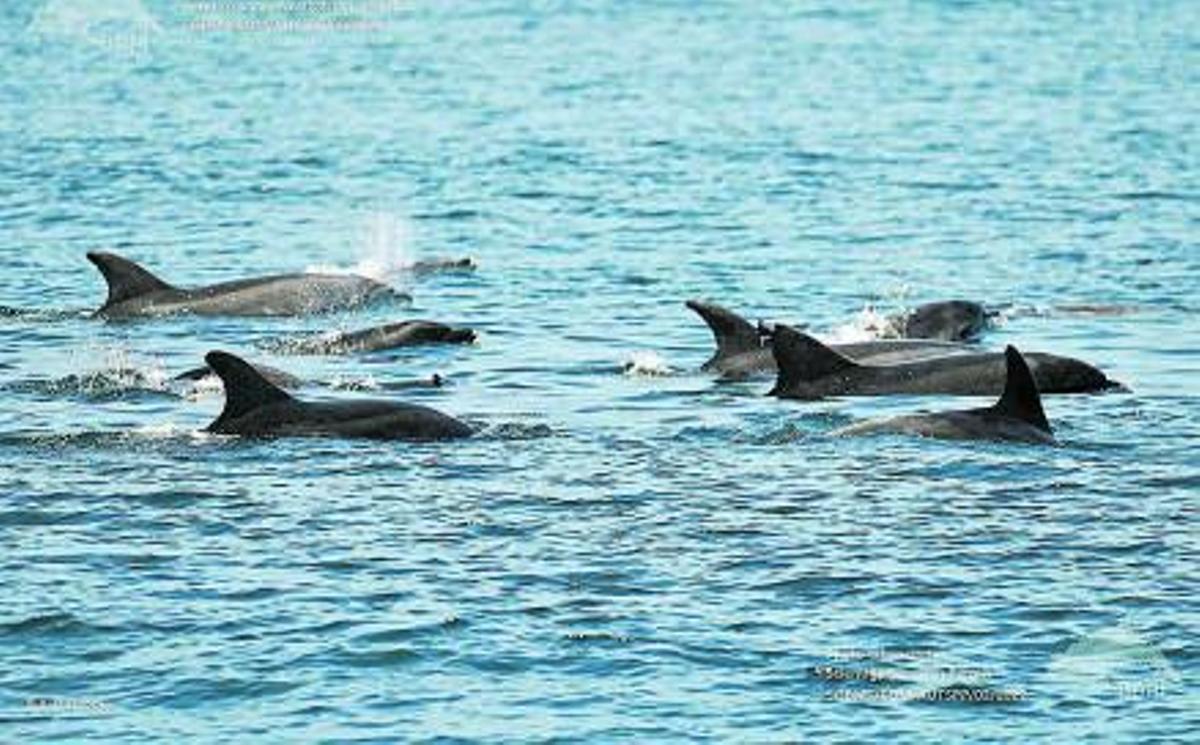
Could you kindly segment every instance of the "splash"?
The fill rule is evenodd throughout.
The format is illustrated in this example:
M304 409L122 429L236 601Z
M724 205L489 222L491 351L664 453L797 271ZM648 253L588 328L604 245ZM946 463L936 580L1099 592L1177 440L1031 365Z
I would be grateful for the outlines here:
M396 215L388 213L374 213L367 218L360 240L360 261L356 267L361 274L372 278L383 279L402 271L411 264L411 246L413 242L412 227L408 221Z
M106 350L103 372L108 371L118 373L118 379L127 380L131 385L138 384L143 387L161 391L166 390L168 386L169 376L161 360L157 358L151 358L145 361L137 359L126 347L114 347Z
M897 325L895 316L891 316L878 312L873 305L866 305L851 321L834 328L824 339L829 343L849 343L889 338L897 338L902 336L901 330Z
M343 339L348 330L342 322L336 327L313 334L297 334L264 341L258 343L259 347L274 354L287 355L300 355L313 354L315 349L322 349L333 346Z
M193 381L186 381L187 386L182 395L187 401L197 401L210 398L224 397L224 385L215 372Z
M384 212L373 212L365 218L356 239L357 262L349 267L328 264L312 265L306 268L306 272L329 274L354 274L386 283L412 265L411 248L413 242L411 222L395 214Z
M47 309L25 308L4 305L0 305L0 322L9 319L20 322L29 322L50 323L71 321L91 318L93 309L80 309L76 310L64 309Z
M640 350L632 352L622 364L622 369L625 375L633 377L662 377L671 375L675 372L660 353L650 350Z
M73 373L54 379L36 379L8 384L5 389L48 395L82 396L102 400L147 393L158 394L170 394L169 377L162 363L158 359L143 360L137 359L124 347L85 350L78 355L86 354L90 358L101 356L100 364L86 364L72 365L86 369L79 373Z
M369 375L357 377L346 375L339 375L329 381L328 386L330 389L340 391L379 391L382 387L380 384L373 376Z

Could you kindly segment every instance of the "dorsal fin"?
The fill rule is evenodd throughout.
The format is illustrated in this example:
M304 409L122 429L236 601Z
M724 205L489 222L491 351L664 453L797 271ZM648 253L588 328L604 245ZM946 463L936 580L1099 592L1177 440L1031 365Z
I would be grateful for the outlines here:
M778 368L777 382L770 394L777 394L788 390L799 384L813 381L836 373L858 368L858 364L810 336L784 324L776 324L772 337L772 352Z
M1047 432L1052 431L1043 409L1037 384L1022 354L1011 345L1006 348L1006 379L1005 388L999 400L991 409L995 413L1018 419L1033 425Z
M204 357L209 366L220 378L224 386L226 398L224 410L215 422L209 427L209 431L218 431L225 422L239 418L256 409L266 405L294 400L289 394L270 382L251 365L235 355L220 351L211 351Z
M762 342L757 328L744 318L718 305L697 300L687 300L686 306L699 314L710 328L717 345L717 352L700 368L705 370L709 369L720 360L731 356L760 349Z
M174 288L137 264L114 254L102 252L88 252L87 257L102 273L108 285L109 294L105 305L119 303L154 291L170 290Z

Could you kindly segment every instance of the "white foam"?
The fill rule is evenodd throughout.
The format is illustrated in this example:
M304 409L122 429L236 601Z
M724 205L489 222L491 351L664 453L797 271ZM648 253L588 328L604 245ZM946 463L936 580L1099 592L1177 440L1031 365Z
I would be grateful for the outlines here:
M625 376L639 376L654 377L669 376L675 372L662 355L652 350L638 350L631 353L622 365Z
M873 305L867 305L850 321L835 328L824 338L827 343L849 343L899 337L901 334L891 316L881 313L875 309Z
M81 366L89 371L79 378L88 386L102 387L107 390L115 389L168 391L169 387L169 376L164 365L160 359L155 357L144 359L135 355L126 347L122 345L114 346L90 346L71 356L85 358ZM99 365L89 362L94 358L100 358Z
M216 397L224 395L224 389L223 384L218 376L214 374L210 374L194 381L189 381L190 385L184 396L188 401L197 401L206 398Z
M157 422L132 428L127 432L131 437L151 439L172 439L178 437L189 437L195 430L170 422Z
M329 387L334 390L359 391L372 391L379 390L381 387L377 380L370 375L356 377L350 376L338 376L329 382Z

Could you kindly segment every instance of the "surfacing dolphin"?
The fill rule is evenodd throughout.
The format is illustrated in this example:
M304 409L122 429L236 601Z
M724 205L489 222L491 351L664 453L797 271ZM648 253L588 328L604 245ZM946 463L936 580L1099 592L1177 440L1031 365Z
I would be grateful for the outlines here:
M948 341L968 341L976 339L988 325L988 312L980 303L964 300L952 300L923 304L906 313L893 317L892 322L898 337L912 339L924 339Z
M887 365L872 364L853 360L806 334L783 324L774 327L771 348L778 366L777 382L768 395L787 398L816 399L828 396L851 396L905 394L997 395L1004 389L1006 377L1006 356L1000 353L984 352L957 354ZM1098 369L1080 360L1049 354L1033 353L1026 356L1039 389L1042 393L1084 393L1123 387L1110 380Z
M869 420L842 428L831 433L835 436L845 436L888 433L916 435L941 439L964 440L994 440L1041 444L1055 444L1055 439L1043 409L1037 384L1024 358L1016 348L1009 346L1005 350L1006 380L1002 395L993 406L974 409L907 415L883 419Z
M474 432L468 425L446 414L425 406L390 401L358 400L334 402L309 402L298 400L268 381L249 364L234 355L212 350L204 359L223 381L226 395L225 405L221 414L206 430L213 433L257 437L335 437L412 440L443 440L470 437Z
M180 288L170 285L136 263L111 253L91 252L86 256L102 273L108 284L108 299L95 314L108 319L177 314L251 316L289 316L326 312L354 307L382 299L405 299L409 297L377 281L355 275L295 274L269 276L222 283L198 288Z
M776 373L777 367L770 346L764 339L764 331L741 316L717 304L693 299L684 304L699 315L709 325L717 345L717 350L711 358L701 366L701 370L718 373L725 378L742 378L759 374ZM974 348L961 344L932 340L910 340L894 339L831 345L834 350L855 360L886 364L958 353L975 352Z
M338 355L370 352L402 347L430 344L468 344L475 341L475 332L467 328L457 328L433 321L409 320L356 331L282 340L272 343L272 347L286 354Z
M463 257L456 259L449 259L441 258L416 261L406 266L405 270L417 276L424 276L437 273L468 272L476 271L477 265L471 257Z

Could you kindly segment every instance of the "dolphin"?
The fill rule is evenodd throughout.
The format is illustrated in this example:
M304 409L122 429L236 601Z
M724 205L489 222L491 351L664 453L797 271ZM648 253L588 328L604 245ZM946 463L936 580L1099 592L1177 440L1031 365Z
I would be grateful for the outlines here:
M988 325L988 313L980 303L964 300L953 300L923 304L909 312L892 318L892 323L901 338L924 339L950 341L969 341L977 338Z
M472 272L478 267L471 257L463 257L456 259L447 259L441 258L416 261L403 268L415 276L424 276L437 273L450 272Z
M211 433L257 437L339 437L430 441L464 438L472 435L473 431L468 425L450 416L425 406L389 401L358 400L334 402L308 402L299 400L268 381L253 367L238 357L221 351L210 351L204 359L222 380L227 396L222 414L205 430Z
M352 332L345 332L332 335L323 334L299 339L285 340L274 344L279 350L292 354L341 355L376 351L400 347L439 343L456 344L467 344L475 341L475 332L467 328L457 328L433 321L412 320L388 324Z
M107 318L123 318L177 314L251 316L286 316L325 312L353 307L384 298L409 298L382 283L356 275L296 274L268 276L187 289L174 287L132 261L110 253L90 252L86 256L100 270L108 284L108 299L95 315Z
M701 366L701 370L720 373L724 378L742 378L758 374L774 373L778 370L770 346L764 342L765 329L753 325L743 317L719 305L694 299L686 301L685 305L699 315L708 324L717 344L717 349L713 356ZM894 339L831 345L840 353L856 360L887 364L951 354L977 351L972 347L956 343L933 340L910 340Z
M1044 412L1037 384L1022 354L1013 345L1005 349L1006 378L1003 393L994 405L983 408L910 415L864 421L832 432L833 437L884 433L911 434L942 439L963 440L995 440L1042 444L1055 444L1055 439Z
M827 396L849 396L907 394L996 395L1005 388L1006 367L1004 354L989 352L947 355L887 365L872 364L851 359L808 335L783 324L774 327L771 349L778 366L777 382L768 395L787 398L815 399ZM1026 355L1040 391L1046 393L1083 393L1122 387L1093 366L1072 358L1040 353Z

